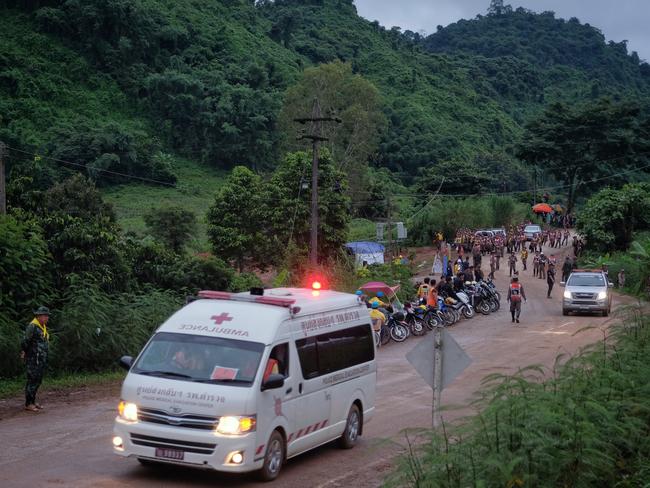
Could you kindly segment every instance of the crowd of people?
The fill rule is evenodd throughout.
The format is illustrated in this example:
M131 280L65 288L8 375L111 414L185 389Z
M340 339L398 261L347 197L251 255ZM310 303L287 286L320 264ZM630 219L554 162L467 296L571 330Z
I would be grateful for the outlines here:
M479 230L464 228L459 229L451 243L446 243L441 233L434 234L434 244L438 252L430 274L442 276L439 282L431 278L426 278L418 291L418 298L428 303L427 295L429 288L434 287L440 292L442 287L448 296L453 296L453 292L461 289L464 283L495 278L495 273L502 265L507 266L510 283L508 291L508 300L511 304L512 322L518 321L521 308L521 298L525 298L525 293L519 281L519 271L532 271L532 277L547 281L547 297L552 298L552 293L556 280L556 269L558 265L555 250L571 245L573 249L573 258L568 256L561 265L562 281L566 281L571 271L577 267L577 260L584 248L584 243L578 235L571 237L568 225L572 224L568 218L560 222L564 227L543 226L538 234L527 235L524 230L530 222L511 226L506 229ZM543 247L547 249L547 253L543 252Z

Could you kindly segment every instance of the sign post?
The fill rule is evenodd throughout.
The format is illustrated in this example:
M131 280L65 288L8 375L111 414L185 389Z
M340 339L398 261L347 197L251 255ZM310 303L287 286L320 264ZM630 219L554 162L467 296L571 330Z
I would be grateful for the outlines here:
M406 355L407 359L425 381L433 389L432 406L432 424L434 428L440 424L441 392L446 387L471 364L471 359L449 333L441 325L434 328L433 334L428 335Z

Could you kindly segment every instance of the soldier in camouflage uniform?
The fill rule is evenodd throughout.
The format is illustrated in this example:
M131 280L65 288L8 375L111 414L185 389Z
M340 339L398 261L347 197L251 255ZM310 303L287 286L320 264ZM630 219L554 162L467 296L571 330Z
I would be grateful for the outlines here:
M41 306L34 313L36 317L30 323L25 330L24 338L21 345L21 357L25 360L27 380L25 390L26 401L25 402L25 410L34 412L39 410L43 407L36 403L36 393L42 381L47 361L49 345L49 333L46 326L50 313L48 308Z

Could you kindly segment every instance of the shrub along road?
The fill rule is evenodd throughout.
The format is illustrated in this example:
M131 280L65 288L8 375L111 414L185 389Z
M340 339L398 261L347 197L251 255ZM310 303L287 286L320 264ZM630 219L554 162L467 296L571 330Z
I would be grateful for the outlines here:
M3 440L3 453L0 459L0 485L16 487L49 486L104 487L161 485L175 487L256 486L253 476L237 477L189 469L141 467L135 460L122 459L112 454L110 442L113 422L119 397L119 387L113 386L48 396L47 410L37 414L21 412L21 399L6 401L3 410L14 407L16 414L6 415L0 422L0 436ZM473 411L465 406L480 387L482 378L491 373L514 373L518 368L538 363L551 369L558 355L575 353L583 346L603 339L599 329L576 332L590 324L604 329L614 318L583 316L563 317L561 313L562 288L558 285L551 300L546 298L546 281L534 278L530 269L519 273L529 301L523 305L521 324L512 324L505 300L501 310L487 317L478 315L473 320L463 320L451 328L452 334L474 361L443 393L444 421L452 421ZM405 355L416 344L417 338L410 338L402 344L392 343L378 351L378 369L377 414L367 425L359 444L352 451L341 451L332 443L289 461L274 486L287 487L319 486L324 487L352 486L361 487L376 487L394 468L393 456L402 452L406 443L404 429L422 430L431 424L431 391L406 360ZM503 264L497 275L497 282L504 297L508 279ZM617 296L614 300L614 307L633 300ZM559 253L558 263L562 263L563 253Z

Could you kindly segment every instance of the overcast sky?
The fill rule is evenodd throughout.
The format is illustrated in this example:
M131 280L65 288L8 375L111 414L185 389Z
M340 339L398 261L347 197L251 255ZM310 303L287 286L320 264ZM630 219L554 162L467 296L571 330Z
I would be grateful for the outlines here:
M650 0L506 0L504 4L510 4L515 8L521 6L537 12L554 11L557 17L568 19L575 16L583 23L588 23L600 29L608 40L617 41L628 40L628 52L637 51L640 57L650 62ZM370 21L377 20L387 28L398 26L405 30L419 32L423 30L428 34L435 32L437 24L445 26L460 19L472 19L478 14L486 14L490 0L354 0L359 14Z

